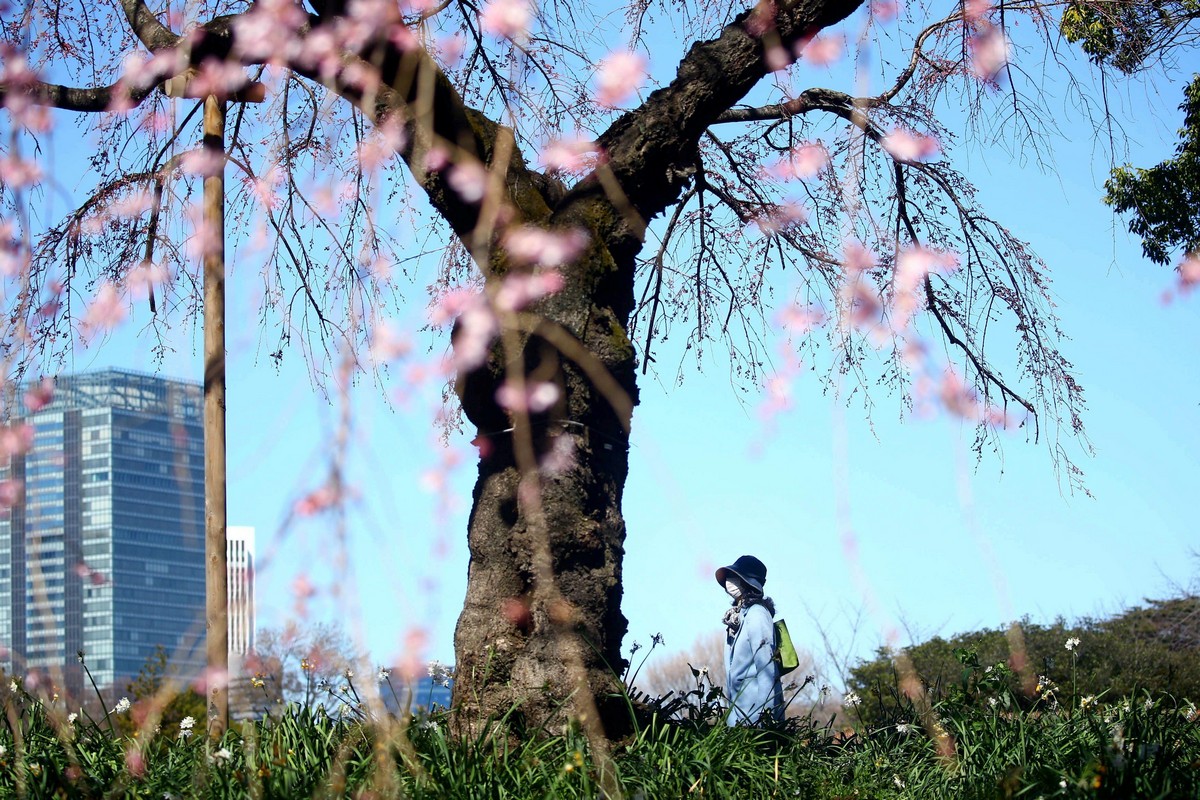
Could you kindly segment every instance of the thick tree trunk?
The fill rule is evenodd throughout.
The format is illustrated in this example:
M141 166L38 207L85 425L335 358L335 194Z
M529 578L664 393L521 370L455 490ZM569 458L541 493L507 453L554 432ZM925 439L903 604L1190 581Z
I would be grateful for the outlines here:
M567 286L535 311L573 337L615 380L626 410L614 411L612 386L599 387L547 337L536 333L508 339L521 343L524 371L530 380L553 380L563 393L556 407L531 418L507 414L496 405L495 391L505 379L505 348L498 345L489 364L459 381L459 394L469 418L479 428L480 464L468 534L470 559L467 595L455 634L457 666L453 703L461 734L471 735L500 720L509 733L522 737L541 729L557 730L568 718L609 733L628 719L618 692L624 667L620 646L628 624L620 609L625 530L620 504L628 466L628 412L636 401L634 350L625 331L632 302L631 272L616 267L612 253L596 243L581 260L564 271ZM564 445L562 437L569 437L575 458L564 470L546 468L547 455ZM530 471L531 450L543 467Z

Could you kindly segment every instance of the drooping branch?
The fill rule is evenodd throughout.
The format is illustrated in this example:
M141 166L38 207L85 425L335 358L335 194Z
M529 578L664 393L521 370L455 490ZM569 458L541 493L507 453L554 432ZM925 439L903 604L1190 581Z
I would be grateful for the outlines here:
M845 18L861 5L863 0L800 0L779 5L772 21L769 17L766 1L736 17L715 39L693 45L680 63L676 76L668 85L652 93L639 108L621 116L598 140L613 175L643 220L649 220L677 200L695 162L698 143L704 132L769 73L763 36L750 32L759 27L774 30L782 47L789 51L796 43ZM615 235L641 240L641 232L627 226L625 231L613 231ZM575 192L595 191L595 183L584 182Z
M20 93L37 105L47 106L75 112L104 112L111 108L115 99L125 90L121 83L100 87L78 88L43 82L34 82L18 87L11 87L0 85L0 104L4 104L11 94ZM127 95L134 106L138 105L152 94L153 86L129 91Z

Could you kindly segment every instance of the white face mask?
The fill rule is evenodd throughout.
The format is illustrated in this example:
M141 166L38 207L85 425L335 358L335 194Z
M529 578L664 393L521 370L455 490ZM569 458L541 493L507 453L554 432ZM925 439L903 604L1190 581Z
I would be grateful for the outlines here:
M735 582L731 580L727 580L725 583L725 590L730 597L736 601L741 597L742 591L739 585Z

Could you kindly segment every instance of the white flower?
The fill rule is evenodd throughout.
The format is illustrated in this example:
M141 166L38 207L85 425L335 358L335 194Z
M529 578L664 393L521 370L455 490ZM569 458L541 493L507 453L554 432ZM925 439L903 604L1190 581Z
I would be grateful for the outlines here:
M1154 704L1152 700L1148 698L1145 700L1143 705L1145 710L1149 710L1152 709Z
M893 778L894 784L900 789L905 789L905 784L899 775L894 775Z
M991 674L994 670L994 666L990 665L985 668L985 674Z
M988 700L989 704L994 708L998 705L998 701L996 697L989 697Z
M78 713L73 712L68 715L67 720L69 724L74 724L78 718Z
M910 733L911 729L910 725L906 723L901 723L896 726L896 731L902 735L906 735Z
M1067 786L1067 782L1064 778L1063 780L1060 780L1060 788L1061 788L1065 789Z
M861 701L860 696L855 692L851 691L846 694L843 699L844 703L849 706L857 706Z
M347 668L344 674L347 679L352 679L354 676L354 670Z
M232 753L226 748L223 747L212 754L212 759L215 761L222 761L230 759L232 757Z
M390 676L390 671L383 668L379 668L377 675L377 680L382 683L387 681Z
M19 689L19 688L15 680L10 680L10 691L16 693Z
M1081 643L1079 638L1067 638L1065 645L1065 649L1069 651L1073 651Z
M6 746L0 745L0 757L4 756L5 755L7 751L5 747Z
M1081 708L1085 708L1090 705L1095 701L1095 697L1090 695L1082 698L1081 701Z
M118 714L123 713L129 710L131 706L131 703L128 697L122 697L115 707L112 712Z
M180 721L179 726L180 730L190 730L194 727L195 723L195 718L191 716L187 716Z

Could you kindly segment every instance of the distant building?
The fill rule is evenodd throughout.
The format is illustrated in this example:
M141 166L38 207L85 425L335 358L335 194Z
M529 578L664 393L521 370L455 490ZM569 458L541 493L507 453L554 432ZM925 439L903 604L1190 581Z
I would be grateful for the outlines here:
M201 670L204 663L204 462L201 385L115 369L58 378L50 403L37 409L20 403L11 424L28 423L35 432L29 450L0 461L0 480L23 491L13 507L0 509L0 644L0 667L18 673L64 669L68 690L79 691L83 681L75 653L82 650L94 680L103 687L136 675L159 644L166 648L170 662L185 675ZM252 640L253 620L251 561L239 561L247 582L230 584L239 587L239 647ZM230 548L252 559L244 539Z
M228 642L231 663L253 651L255 642L255 529L250 527L229 526L226 533L227 549Z

